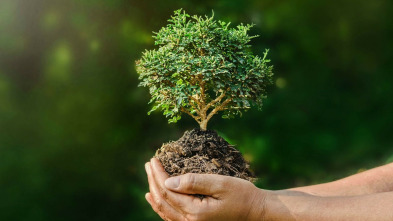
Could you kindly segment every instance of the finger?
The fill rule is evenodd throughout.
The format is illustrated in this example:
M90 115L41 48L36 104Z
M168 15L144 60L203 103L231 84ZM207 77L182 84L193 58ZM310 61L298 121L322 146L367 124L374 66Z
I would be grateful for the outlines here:
M200 194L210 196L217 199L223 194L228 191L232 191L232 184L238 182L248 182L237 178L226 176L221 175L205 174L196 174L191 173L187 174L169 178L164 182L167 189L180 193L189 194Z
M196 205L194 203L196 198L200 203L200 199L193 196L178 193L170 191L165 187L165 180L169 178L169 176L166 172L159 160L155 158L151 159L151 164L152 174L161 194L166 200L170 205L180 212L184 214L191 213Z
M179 220L183 217L182 213L180 213L177 211L167 203L165 199L161 196L160 191L159 191L154 179L153 179L150 167L150 163L146 163L145 167L148 175L149 186L150 192L149 194L146 194L146 200L152 205L154 212L155 210L158 214L160 211L161 215L160 216L164 215L166 217L174 221Z
M151 168L150 163L146 163L145 168L146 166L146 171L148 175L149 188L150 192L152 195L154 200L156 201L162 199L160 198L164 198L161 193L160 189L157 184L153 176ZM164 204L167 202L163 202Z
M166 198L167 196L167 191L161 187L154 177L154 174L152 168L151 163L147 163L146 169L148 176L149 187L150 191L154 197L154 198L163 197L161 198Z
M154 202L150 193L146 193L145 197L148 202L151 206L154 211L164 220L166 220L164 221L168 220L166 216L159 210L158 210L157 206Z

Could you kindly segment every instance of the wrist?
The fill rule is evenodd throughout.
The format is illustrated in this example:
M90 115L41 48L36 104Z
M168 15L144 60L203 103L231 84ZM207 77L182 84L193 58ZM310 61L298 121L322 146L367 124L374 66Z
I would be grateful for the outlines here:
M265 199L265 211L264 216L262 220L266 221L277 220L285 220L289 221L304 220L316 220L315 217L310 218L310 214L318 214L317 210L323 197L316 196L306 193L297 191L287 190L281 190L279 191L269 191L269 193Z
M287 219L286 215L283 214L288 213L282 209L282 204L279 199L279 196L286 194L285 191L267 191L267 193L264 202L264 211L263 216L261 220L265 221L280 220L289 220L291 219Z
M262 221L285 220L290 221L297 220L299 209L301 210L302 204L301 202L304 202L304 198L309 197L310 195L295 191L281 190L276 191L268 191L265 200L264 215Z
M266 211L266 204L267 198L271 191L260 189L255 187L255 191L254 191L252 196L252 200L248 201L250 202L250 208L246 215L246 219L244 220L252 221L256 221L267 220L265 219Z
M303 211L309 211L314 204L309 202L314 202L317 197L310 194L299 191L287 190L281 190L273 191L256 188L251 197L250 204L250 208L245 215L246 219L244 220L255 221L288 220L286 221L296 220L295 216L296 217L304 216Z

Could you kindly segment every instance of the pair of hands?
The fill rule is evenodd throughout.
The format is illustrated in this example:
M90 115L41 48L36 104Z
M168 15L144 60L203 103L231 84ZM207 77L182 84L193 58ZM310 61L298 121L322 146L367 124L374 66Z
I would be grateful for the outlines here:
M264 214L264 202L268 192L257 188L250 182L237 178L227 176L207 174L187 174L175 177L170 177L165 171L158 159L154 158L144 165L148 176L149 188L150 192L145 195L146 199L152 207L155 212L164 220L169 221L174 221L213 220L217 221L224 220L259 220L263 219ZM205 195L206 197L202 199L190 194L196 194Z
M359 221L384 220L389 221L393 220L393 163L379 167L335 181L327 183L277 191L271 191L259 189L249 182L241 179L227 176L204 174L187 174L170 178L158 160L153 158L146 166L149 182L150 192L146 194L146 198L156 212L165 220L178 221L211 220L217 221L224 220L311 220L327 221L336 220L355 220ZM191 194L199 194L207 196L201 200Z

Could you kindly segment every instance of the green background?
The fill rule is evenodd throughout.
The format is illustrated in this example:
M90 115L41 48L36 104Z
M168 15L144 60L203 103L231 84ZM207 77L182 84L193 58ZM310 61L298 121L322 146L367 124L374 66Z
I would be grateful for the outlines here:
M252 110L233 120L213 119L209 125L243 152L260 178L257 186L268 189L277 189L328 181L392 161L393 157L392 123L393 119L393 38L392 1L386 0L318 0L279 1L275 0L194 0L137 1L133 0L1 0L0 5L0 220L159 220L144 199L144 194L148 190L144 164L162 143L179 138L184 131L198 126L187 116L175 125L169 125L160 112L147 116L149 95L145 88L139 88L134 61L140 57L143 50L153 48L152 31L158 31L177 8L183 8L190 14L209 14L214 8L216 18L237 24L244 23L256 23L251 33L261 35L252 41L254 54L262 55L265 48L270 48L269 57L274 65L275 84L271 89L262 111Z

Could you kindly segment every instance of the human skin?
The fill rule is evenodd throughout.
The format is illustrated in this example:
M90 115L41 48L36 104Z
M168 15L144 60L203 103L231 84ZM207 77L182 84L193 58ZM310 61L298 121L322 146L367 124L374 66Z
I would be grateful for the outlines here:
M148 176L150 192L146 194L146 199L162 219L176 221L209 220L319 220L393 220L393 163L329 183L277 191L259 189L249 182L238 178L218 175L204 174L187 174L170 178L158 160L154 158L145 165ZM201 194L207 196L202 199L189 194Z

